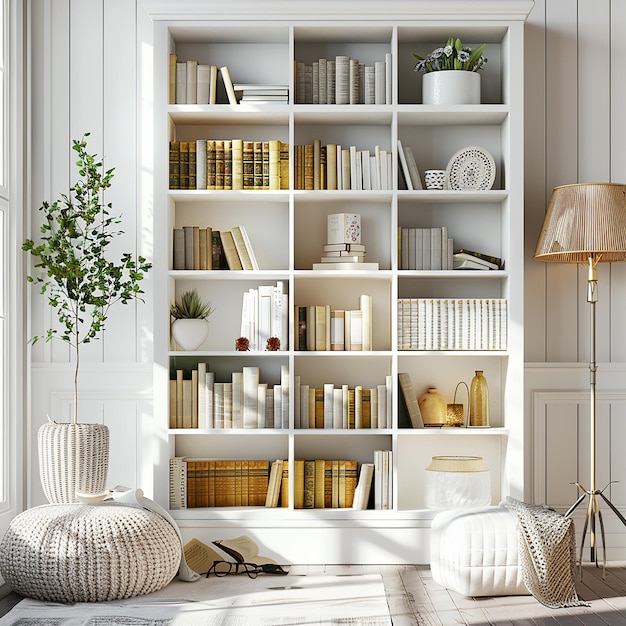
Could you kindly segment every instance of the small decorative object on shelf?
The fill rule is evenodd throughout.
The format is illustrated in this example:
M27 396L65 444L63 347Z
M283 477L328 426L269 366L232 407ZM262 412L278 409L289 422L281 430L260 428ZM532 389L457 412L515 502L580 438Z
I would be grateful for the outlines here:
M427 189L432 190L441 190L445 189L446 185L446 170L427 169L429 170L425 170L425 184Z
M432 387L418 399L418 403L422 416L424 427L433 427L438 428L443 426L446 420L447 404L443 396L438 392L436 388Z
M470 394L468 386L464 381L460 381L456 386L452 405L447 403L447 408L446 417L444 425L446 427L463 427L465 424L465 408L464 404L456 402L456 395L460 385L464 385L466 389L469 401L469 394Z
M238 338L237 338L235 343L235 347L237 351L248 351L249 349L249 340L245 337L240 337Z
M179 301L171 306L170 313L174 320L171 326L172 335L177 344L181 349L190 351L195 350L204 342L208 333L208 317L212 314L213 310L210 303L204 303L195 289L182 293Z
M424 498L426 507L432 509L440 509L485 506L491 504L491 491L490 472L484 463L482 457L474 456L433 456L430 465L426 467L424 482Z
M481 83L479 71L488 60L482 55L486 43L473 50L463 46L460 39L451 36L443 47L438 47L425 57L412 53L418 61L414 67L415 72L423 71L423 104L451 105L460 104L480 104L481 99L480 94Z
M281 343L279 338L275 337L271 337L267 339L266 346L267 351L279 351Z
M484 376L483 371L477 370L474 377L471 382L470 389L470 406L469 427L489 427L489 396L487 380Z

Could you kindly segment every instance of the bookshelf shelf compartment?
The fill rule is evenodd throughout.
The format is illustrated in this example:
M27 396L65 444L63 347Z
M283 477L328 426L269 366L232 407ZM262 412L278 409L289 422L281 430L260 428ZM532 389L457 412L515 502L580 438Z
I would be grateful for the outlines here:
M524 500L525 486L518 480L524 468L523 349L523 161L523 31L531 0L483 2L471 9L458 1L443 9L436 2L401 0L364 8L363 14L350 14L332 3L318 16L306 3L265 2L262 20L226 5L211 13L200 0L190 0L183 8L166 0L154 0L154 95L155 134L145 145L155 145L154 180L155 248L160 256L155 266L155 283L165 285L155 296L155 413L161 457L282 460L293 473L296 459L354 460L371 464L378 449L391 451L391 497L388 510L294 509L290 484L290 507L216 507L172 511L187 537L216 540L235 527L254 529L260 542L284 541L285 561L332 563L345 559L364 562L369 555L353 556L359 545L377 545L376 562L427 562L428 529L436 511L425 509L421 477L433 454L482 455L491 471L493 503L508 495ZM169 428L169 382L178 369L194 369L204 362L222 384L245 367L259 367L261 381L274 387L287 382L289 406L278 428ZM168 189L169 161L164 148L170 142L203 139L278 140L289 145L289 173L279 190ZM409 350L401 331L398 301L406 299L507 300L507 349ZM439 106L421 104L421 74L414 73L412 53L428 53L452 34L473 47L486 42L489 61L481 73L481 105ZM416 395L435 385L450 403L459 380L469 384L477 368L484 370L490 390L490 429L409 429L399 402L398 373L409 373ZM381 60L391 72L383 104L301 104L296 64L333 60L340 54L368 65ZM215 105L168 104L169 78L168 54L228 67L233 83L287 85L290 101L278 104L229 104L222 84ZM302 189L313 177L296 169L296 156L315 141L373 152L377 146L391 154L389 189ZM389 421L379 428L300 428L302 386L324 389L340 387L390 390ZM192 225L221 231L244 225L258 261L259 270L173 270L173 230ZM331 310L357 311L361 295L372 295L372 350L302 350L298 307L329 305ZM422 181L425 169L444 169L457 151L472 144L488 150L496 162L496 179L491 190L407 190L396 143L412 150ZM446 227L453 245L504 259L503 270L404 270L401 229ZM287 338L279 352L235 351L235 341L242 333L241 317L244 292L279 283L288 297ZM366 262L378 263L378 269L313 270L325 252L327 215L352 212L361 216L361 240L366 246ZM214 306L207 341L195 352L176 351L169 337L169 305L184 291L194 288ZM155 470L155 500L168 505L168 470L160 464ZM305 552L314 528L318 554ZM349 551L332 550L338 537ZM403 556L384 546L403 546Z

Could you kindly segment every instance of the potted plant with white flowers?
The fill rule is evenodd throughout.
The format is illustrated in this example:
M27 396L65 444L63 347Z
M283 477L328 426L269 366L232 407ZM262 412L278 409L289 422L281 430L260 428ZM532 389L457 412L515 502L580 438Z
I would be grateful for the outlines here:
M97 339L105 328L109 308L117 303L127 304L141 296L140 282L151 266L144 257L123 253L117 261L110 259L109 246L117 236L124 233L116 228L121 219L110 215L111 204L104 204L104 191L110 187L114 169L105 170L102 159L87 152L86 133L81 140L73 140L72 148L78 155L77 166L80 179L53 203L44 202L39 209L44 216L39 243L28 238L21 247L35 258L34 272L26 278L29 282L40 287L40 291L56 314L58 324L32 339L32 343L60 339L72 349L74 363L73 396L73 413L71 422L58 423L50 419L39 429L38 438L41 482L47 499L52 503L74 502L77 493L92 494L105 490L108 469L109 433L106 425L78 422L78 380L81 346Z
M481 104L481 85L480 72L488 59L483 55L486 45L485 43L474 49L464 46L459 38L450 37L444 45L435 49L425 57L413 53L413 57L417 60L413 71L424 72L422 82L423 104Z

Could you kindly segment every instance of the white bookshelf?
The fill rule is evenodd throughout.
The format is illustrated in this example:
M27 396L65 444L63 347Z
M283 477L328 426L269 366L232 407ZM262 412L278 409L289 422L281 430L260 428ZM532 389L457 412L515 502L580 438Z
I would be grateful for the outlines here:
M375 449L393 450L393 503L390 510L311 509L239 507L172 510L185 536L209 540L247 532L292 563L428 562L428 528L435 512L423 507L423 473L434 454L469 454L483 456L491 472L493 503L508 495L523 498L524 430L523 413L523 25L533 1L495 2L361 2L356 12L351 2L321 3L267 2L262 5L235 1L214 10L197 1L181 3L152 0L143 4L154 21L154 102L146 104L154 118L153 167L155 281L165 287L155 296L155 480L157 501L168 506L168 459L172 456L287 459L346 458L372 463ZM287 429L231 430L168 429L168 381L171 368L194 365L201 359L222 376L245 365L259 365L263 381L278 384L282 364L309 385L328 383L375 386L391 375L394 382L393 427L376 430L309 430L294 428L293 407ZM292 146L319 140L373 149L376 144L394 153L393 189L381 191L296 191L292 174L288 191L193 191L168 189L168 141L207 138L236 138L280 139ZM294 94L294 62L347 54L369 63L392 53L392 102L382 105L270 105L167 105L168 53L228 67L234 82L286 83ZM396 302L399 297L483 297L508 299L508 349L504 351L398 351ZM459 380L469 384L476 369L484 370L490 387L491 429L407 429L399 426L397 373L408 371L418 394L435 385L450 403ZM412 52L427 53L452 34L471 46L487 43L481 105L442 107L421 105L421 75L414 74ZM335 308L357 308L359 293L373 294L373 350L369 352L300 352L293 349L294 325L293 305L330 303ZM245 224L261 269L257 271L171 271L172 228L185 224L209 225L218 230ZM446 224L457 246L487 251L506 260L504 271L413 271L397 269L397 227L435 227ZM420 171L445 168L450 157L464 146L481 145L494 156L498 175L490 191L406 191L399 182L395 147L398 139L412 148ZM243 290L281 280L289 286L289 347L287 351L235 353ZM380 263L378 272L339 273L311 271L325 242L327 214L341 212L360 213L368 260ZM206 343L195 353L174 351L169 336L169 305L176 295L194 286L215 307Z

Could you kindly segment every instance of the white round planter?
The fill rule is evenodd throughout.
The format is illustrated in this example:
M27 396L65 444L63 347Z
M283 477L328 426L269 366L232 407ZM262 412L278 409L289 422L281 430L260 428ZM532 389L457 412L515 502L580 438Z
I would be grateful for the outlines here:
M58 423L51 421L40 427L38 434L38 446L41 484L46 497L51 504L74 503L77 498L76 494L99 494L105 491L108 470L109 454L109 428L103 424L67 423Z
M175 319L171 326L172 335L176 343L182 350L189 351L193 351L200 347L206 338L209 330L209 325L206 319Z
M422 80L423 104L447 105L468 104L481 104L481 78L480 73L460 70L448 70L425 73Z

